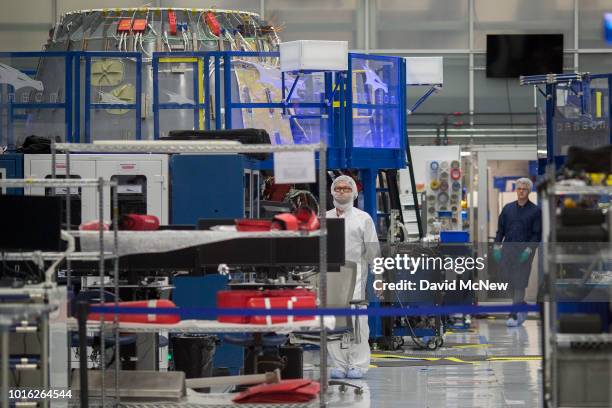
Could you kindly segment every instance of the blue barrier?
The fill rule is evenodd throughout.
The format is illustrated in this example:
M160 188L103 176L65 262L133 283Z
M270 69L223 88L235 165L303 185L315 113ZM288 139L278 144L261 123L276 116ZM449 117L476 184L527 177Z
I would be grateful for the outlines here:
M286 309L265 309L259 308L255 309L233 308L159 308L137 307L95 306L90 307L90 313L104 313L108 314L121 313L126 314L179 315L183 318L198 318L216 316L259 316L263 315L274 316L311 316L315 315L322 316L375 316L379 317L400 316L411 316L465 314L511 313L526 312L540 312L540 306L536 304L477 306L473 305L405 308L387 307L364 309L332 308Z

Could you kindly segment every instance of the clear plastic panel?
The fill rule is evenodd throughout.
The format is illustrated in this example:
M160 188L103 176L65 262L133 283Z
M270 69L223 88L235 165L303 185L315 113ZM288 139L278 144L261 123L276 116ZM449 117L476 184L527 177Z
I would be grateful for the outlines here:
M90 113L91 133L91 140L136 140L136 123L133 109L114 109L92 108ZM84 140L82 136L81 140Z
M90 86L90 103L103 104L132 105L137 102L137 83L136 60L127 58L92 58L91 62L89 82ZM90 108L90 140L136 140L136 122L135 118L136 112L134 108ZM81 114L81 124L85 126L84 104ZM82 70L82 76L85 77L85 70ZM82 135L81 140L85 140Z
M191 130L195 129L194 124L194 109L159 109L159 136L160 138L168 136L169 132L173 130Z
M291 144L316 143L323 139L328 141L328 120L325 116L327 111L322 107L293 107L287 108L284 113L280 106L266 106L265 104L282 104L282 78L277 58L249 57L241 57L232 59L232 70L231 99L233 104L256 104L232 109L232 128L262 128L267 130L270 136L272 144ZM302 75L296 81L296 77L292 75L286 75L285 82L285 96L289 95L291 88L296 84L290 100L291 103L322 103L325 96L324 77L322 73ZM255 105L262 104L262 108Z
M190 104L196 103L194 96L194 68L197 72L197 64L193 62L173 62L182 59L180 58L172 58L172 62L164 62L164 59L161 59L158 66L158 82L159 98L158 103L167 103ZM199 102L203 102L203 95L199 95Z
M33 57L0 58L1 79L0 84L0 145L16 148L22 144L25 137L33 134L39 136L57 138L65 140L66 127L65 118L65 110L62 105L65 101L65 59L61 57L46 57L41 59Z
M554 135L554 155L565 155L569 146L579 146L592 148L609 144L610 121L609 102L609 91L606 79L593 79L590 84L589 89L581 89L579 84L561 84L557 86L555 114L553 119ZM577 95L584 92L586 99Z
M401 96L399 78L399 61L395 59L383 60L376 60L359 57L352 57L352 84L353 105L358 104L363 106L354 107L352 114L353 120L353 147L384 148L399 148L401 135L400 118Z

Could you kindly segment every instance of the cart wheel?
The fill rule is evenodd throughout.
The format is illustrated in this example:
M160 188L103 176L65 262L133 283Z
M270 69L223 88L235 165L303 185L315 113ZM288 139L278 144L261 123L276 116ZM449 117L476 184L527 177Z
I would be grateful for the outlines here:
M364 393L363 388L359 387L358 387L354 389L354 393L357 395L362 395Z
M343 384L344 385L340 385L339 387L339 391L342 393L346 392L347 390L347 386Z
M427 342L427 348L430 350L436 350L438 348L437 341L434 339L432 339Z
M444 345L444 341L443 337L439 337L436 339L436 343L437 347L442 347Z

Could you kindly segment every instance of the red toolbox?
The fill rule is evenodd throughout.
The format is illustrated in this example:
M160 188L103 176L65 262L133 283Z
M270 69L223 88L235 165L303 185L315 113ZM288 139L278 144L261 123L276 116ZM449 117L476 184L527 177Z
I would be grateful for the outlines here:
M217 308L234 308L243 309L247 307L247 302L252 298L264 296L264 292L255 290L226 290L217 292ZM217 321L225 323L249 323L249 316L239 316L219 315Z
M240 309L251 308L266 308L266 301L262 299L273 299L273 301L269 300L270 308L312 308L316 307L316 298L315 293L307 289L281 289L277 290L229 290L217 292L217 308L236 308ZM266 324L266 316L237 316L226 315L222 316L218 316L218 321L226 323L241 323ZM275 323L287 322L286 316L274 316ZM294 321L301 320L309 320L314 317L303 316L293 318Z
M167 324L178 323L181 319L179 314L174 315L158 314L124 314L118 313L118 322L146 323ZM161 300L130 301L118 303L119 307L132 308L176 308L176 305L172 301L162 299ZM111 313L103 313L105 323L114 321L114 313L110 312ZM99 321L101 316L97 313L90 313L88 316L88 320L92 320ZM107 302L103 305L106 306L112 307L116 304L113 302ZM98 304L94 306L99 306L102 304Z

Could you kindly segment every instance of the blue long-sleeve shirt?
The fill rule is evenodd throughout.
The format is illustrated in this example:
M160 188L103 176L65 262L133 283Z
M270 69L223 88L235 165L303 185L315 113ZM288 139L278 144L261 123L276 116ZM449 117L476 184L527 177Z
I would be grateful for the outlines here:
M517 200L504 206L498 220L498 227L495 242L540 242L542 230L541 211L535 204L529 201L523 206L519 205Z

